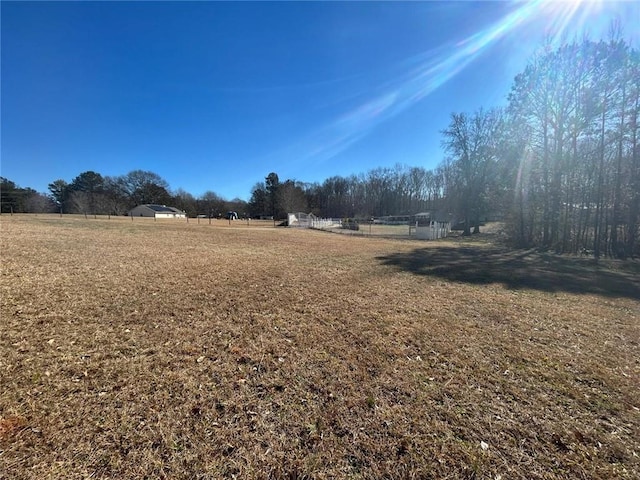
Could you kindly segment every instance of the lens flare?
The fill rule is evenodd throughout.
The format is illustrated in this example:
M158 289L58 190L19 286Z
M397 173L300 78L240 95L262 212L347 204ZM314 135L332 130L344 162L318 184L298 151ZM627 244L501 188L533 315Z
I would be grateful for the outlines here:
M279 157L288 156L299 161L310 161L321 162L336 156L367 135L380 124L389 120L416 104L453 78L495 43L517 29L523 29L534 21L543 18L550 40L561 38L568 30L570 26L583 25L587 16L592 14L598 2L590 1L550 1L534 0L514 3L514 10L486 28L452 45L441 46L405 60L399 67L404 71L392 81L373 90L379 92L349 111L344 113L303 140L279 153Z

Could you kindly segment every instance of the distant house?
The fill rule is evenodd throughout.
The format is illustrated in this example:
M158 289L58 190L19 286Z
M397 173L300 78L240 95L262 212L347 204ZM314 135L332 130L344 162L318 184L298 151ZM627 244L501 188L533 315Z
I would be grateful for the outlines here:
M129 211L127 215L134 217L170 218L186 218L186 214L185 212L173 207L168 207L164 205L148 204L139 205Z

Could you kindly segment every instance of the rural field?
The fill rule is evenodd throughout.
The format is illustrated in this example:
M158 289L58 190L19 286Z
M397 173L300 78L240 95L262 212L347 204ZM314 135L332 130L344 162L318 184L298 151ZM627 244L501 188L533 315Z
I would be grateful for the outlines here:
M237 479L640 479L640 264L505 249L490 235L427 242L279 228L270 223L186 222L49 216L1 215L0 342L0 479L101 479L106 478Z

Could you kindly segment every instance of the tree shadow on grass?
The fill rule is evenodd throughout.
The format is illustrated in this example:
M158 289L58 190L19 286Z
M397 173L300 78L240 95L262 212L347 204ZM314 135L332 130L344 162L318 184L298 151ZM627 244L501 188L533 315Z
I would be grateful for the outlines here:
M626 297L640 301L640 263L633 261L620 262L602 261L598 262L592 258L571 257L538 252L534 250L512 250L471 246L467 247L430 247L417 249L406 253L397 253L378 257L382 264L392 266L419 275L438 277L451 281L483 285L497 283L511 289L533 289L551 292L567 292L579 294L596 294L612 297Z

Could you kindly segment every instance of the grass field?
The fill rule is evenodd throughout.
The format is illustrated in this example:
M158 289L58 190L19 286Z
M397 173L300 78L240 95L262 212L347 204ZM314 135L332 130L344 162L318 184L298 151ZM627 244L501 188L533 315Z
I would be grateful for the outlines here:
M328 234L324 232L274 228L268 223L180 223L73 217L1 216L0 345L0 479L163 478L290 478L598 479L640 478L640 273L638 262L618 263L503 249L488 236L432 242Z

